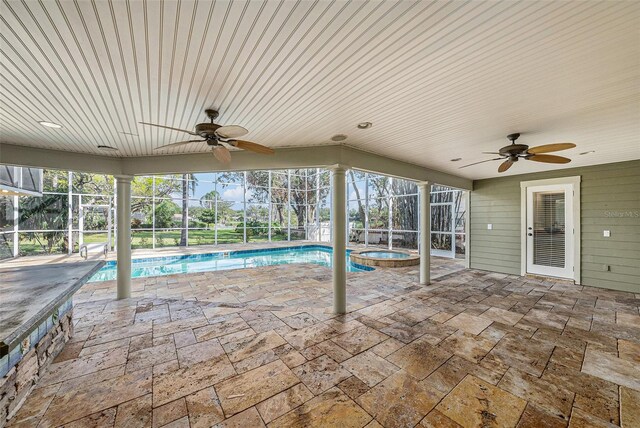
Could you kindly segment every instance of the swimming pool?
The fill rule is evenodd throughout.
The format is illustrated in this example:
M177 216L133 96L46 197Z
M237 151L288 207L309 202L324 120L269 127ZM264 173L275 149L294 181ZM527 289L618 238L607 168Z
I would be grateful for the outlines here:
M331 267L332 247L318 245L302 246L253 250L244 250L203 254L136 259L132 260L132 278L160 276L184 273L190 273L247 268L284 264L303 263L312 263ZM116 261L108 261L105 266L93 275L88 282L96 282L116 279ZM349 250L347 256L347 272L361 272L375 270L370 267L357 264L349 261Z

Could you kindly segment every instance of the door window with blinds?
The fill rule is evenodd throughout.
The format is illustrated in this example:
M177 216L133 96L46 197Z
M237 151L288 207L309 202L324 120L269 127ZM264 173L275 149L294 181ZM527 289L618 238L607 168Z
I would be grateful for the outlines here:
M527 187L526 221L527 227L526 233L527 247L527 272L529 273L567 278L573 278L572 256L573 252L572 186L568 184Z
M535 265L539 265L564 268L566 263L565 256L565 196L564 192L545 193L540 192L533 195L533 215L534 219L533 228L533 256Z

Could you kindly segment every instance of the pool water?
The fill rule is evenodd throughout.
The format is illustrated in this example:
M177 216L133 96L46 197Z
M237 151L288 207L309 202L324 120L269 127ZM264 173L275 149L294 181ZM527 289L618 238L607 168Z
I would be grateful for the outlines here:
M361 256L366 257L376 258L393 259L405 259L410 257L410 255L402 253L386 251L368 251L366 252L360 253Z
M132 260L132 278L160 276L176 274L248 268L275 265L301 263L312 263L331 267L332 248L323 246L306 246L253 250L246 250L205 254L137 259ZM115 261L109 261L106 265L92 276L89 282L96 282L116 279L117 266ZM347 256L347 272L361 272L375 270L369 267L350 262L348 251Z

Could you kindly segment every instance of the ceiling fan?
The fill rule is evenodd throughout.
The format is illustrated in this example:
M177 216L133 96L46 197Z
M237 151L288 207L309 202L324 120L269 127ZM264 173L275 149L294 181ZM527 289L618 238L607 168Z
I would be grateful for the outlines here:
M195 126L195 132L187 130L144 122L138 123L187 133L193 136L200 137L201 139L183 141L160 146L153 150L159 150L194 143L206 142L208 146L212 147L213 154L218 160L224 164L228 164L231 160L231 154L226 145L240 149L250 151L261 154L273 154L274 150L268 147L248 141L236 139L250 132L242 126L234 125L223 126L213 123L219 114L216 110L208 109L204 112L210 118L210 123L200 123Z
M507 136L507 139L511 141L510 145L500 148L498 152L482 152L486 154L496 154L501 156L499 157L465 165L459 168L464 168L486 162L501 160L505 161L499 166L498 171L500 173L507 171L511 166L521 158L526 160L530 160L538 162L564 164L569 163L571 159L560 156L543 154L546 153L570 149L577 146L572 143L560 143L550 144L529 148L529 145L520 144L516 144L516 140L521 136L518 132Z

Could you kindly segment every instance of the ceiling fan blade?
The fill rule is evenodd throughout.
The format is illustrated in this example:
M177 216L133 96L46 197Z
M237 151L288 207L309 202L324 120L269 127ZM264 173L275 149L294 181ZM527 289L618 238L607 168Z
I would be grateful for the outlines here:
M565 157L553 155L535 155L527 158L525 159L532 160L538 162L564 164L571 162L571 159Z
M217 135L225 139L241 137L245 135L250 131L241 126L235 125L229 125L227 126L222 126L215 131Z
M501 173L506 171L512 166L514 162L510 159L508 159L500 165L498 169L498 172Z
M490 159L477 162L471 164L465 165L459 168L460 169L475 165L482 163L492 161L505 159L503 157L499 157L499 158Z
M141 124L158 127L172 130L177 131L184 132L189 134L191 135L198 136L200 135L196 133L191 131L181 129L167 126L149 123L143 122L138 122Z
M175 147L184 145L196 142L204 142L207 140L186 140L188 141L183 141L169 144L157 147L152 150L158 150L165 149L171 147Z
M484 154L501 154L498 152L481 152Z
M572 143L556 143L554 144L549 144L530 148L526 151L530 154L538 154L558 151L570 149L576 147L576 145Z
M230 140L226 142L231 145L240 149L246 150L261 154L266 154L270 155L275 153L275 151L269 147L248 141L242 140Z
M221 145L219 145L214 147L213 152L213 153L217 160L224 164L229 164L231 161L231 154L227 148Z

